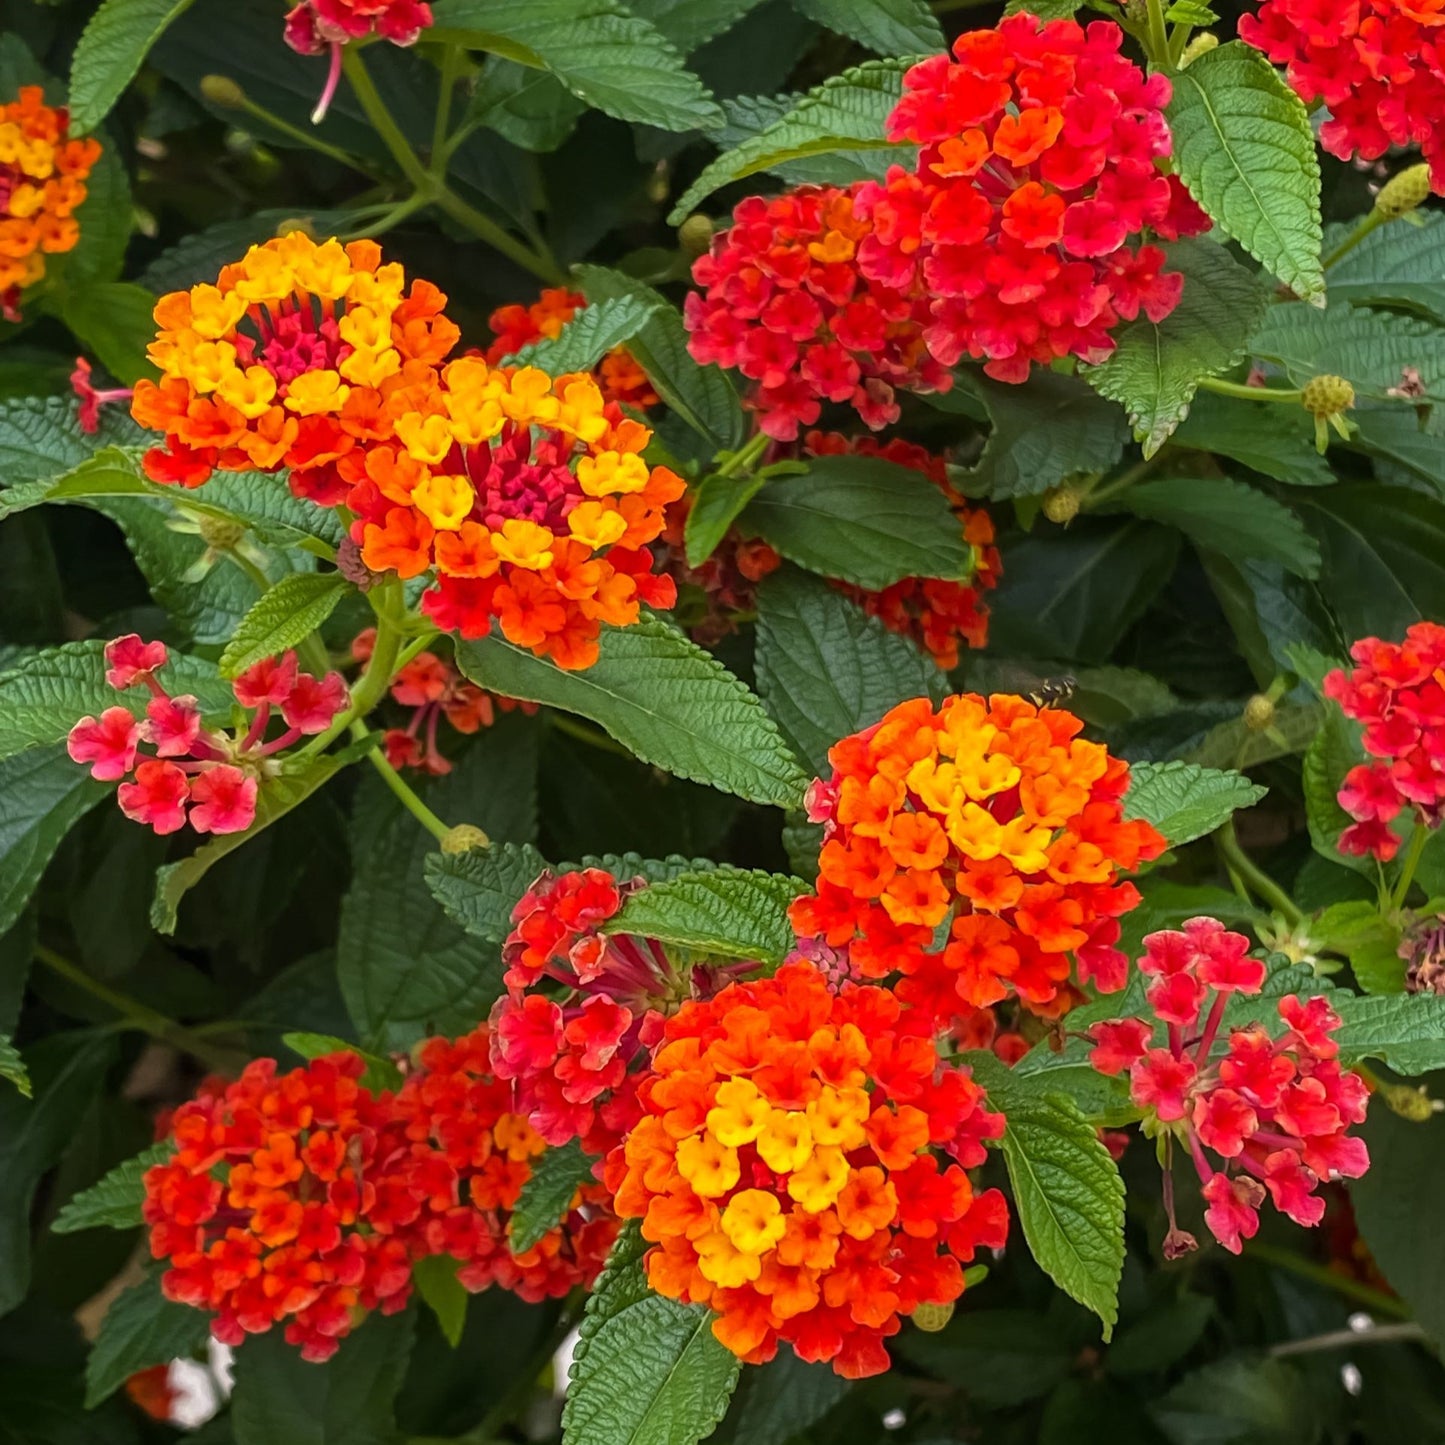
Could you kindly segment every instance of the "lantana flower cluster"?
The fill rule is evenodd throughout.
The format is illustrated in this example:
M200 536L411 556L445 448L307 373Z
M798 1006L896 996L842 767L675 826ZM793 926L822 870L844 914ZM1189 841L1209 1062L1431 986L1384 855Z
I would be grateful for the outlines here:
M212 1335L231 1346L284 1322L286 1338L309 1360L325 1360L368 1311L391 1313L406 1305L417 1260L442 1254L459 1261L458 1280L474 1293L496 1284L534 1302L594 1282L619 1227L602 1189L584 1184L556 1224L527 1249L512 1253L510 1235L514 1207L545 1145L509 1105L510 1090L488 1073L490 1039L485 1025L462 1039L429 1039L397 1093L370 1090L361 1082L366 1066L360 1056L342 1051L281 1074L271 1058L251 1062L235 1083L213 1082L175 1112L168 1131L176 1152L146 1173L144 1210L153 1256L169 1262L161 1284L168 1298L213 1312Z
M1256 14L1240 16L1238 36L1285 69L1290 86L1306 103L1323 102L1330 112L1318 131L1323 148L1341 159L1377 160L1393 146L1419 145L1430 167L1431 189L1445 195L1445 11L1436 0L1354 0L1347 4L1320 4L1307 0L1264 0Z
M774 198L748 197L735 208L732 226L714 236L710 250L694 262L692 277L702 290L689 293L683 311L695 360L737 369L754 384L747 399L766 435L787 442L818 421L823 401L848 404L875 431L899 417L895 388L919 392L947 391L953 379L925 350L922 329L928 314L928 300L912 276L887 285L859 270L859 246L870 232L855 203L857 189L805 186Z
M11 323L20 320L21 291L43 278L46 256L73 250L81 235L75 212L87 196L86 179L102 152L96 138L69 138L67 108L46 106L41 86L20 87L16 100L0 106L0 316Z
M619 1143L639 1117L636 1090L648 1053L659 1041L664 1018L689 997L709 997L737 974L755 971L756 964L707 962L680 968L658 941L604 929L621 911L627 898L644 885L640 878L620 883L606 870L591 868L557 876L548 871L535 881L513 910L513 928L503 946L506 992L492 1009L493 1071L513 1086L514 1107L551 1146L579 1139L585 1152L601 1157Z
M848 986L839 994L812 965L787 963L770 979L734 983L709 1000L688 1001L667 1023L640 1093L645 1115L607 1162L620 1216L641 1219L649 1283L662 1295L714 1309L713 1333L732 1352L755 1364L772 1358L781 1339L806 1361L830 1360L838 1374L856 1378L882 1372L889 1362L884 1342L919 1305L948 1305L964 1291L963 1267L979 1247L1001 1247L1008 1227L1004 1201L996 1189L976 1195L965 1170L983 1161L985 1140L1000 1136L1004 1120L988 1110L967 1071L941 1061L927 1025L883 988Z
M525 347L558 336L564 328L587 303L585 295L565 287L543 289L537 301L529 305L513 304L497 308L487 320L496 338L484 353L487 363L495 366L516 355ZM658 404L659 398L644 370L624 345L619 345L608 352L592 371L606 401L639 410L645 410Z
M924 335L931 355L945 367L974 356L997 381L1023 382L1033 361L1045 365L1065 355L1099 363L1113 351L1112 329L1142 313L1156 323L1174 310L1184 278L1164 270L1165 254L1157 246L1129 244L1145 230L1168 240L1207 229L1209 222L1176 179L1164 173L1172 141L1164 113L1172 91L1166 75L1145 73L1119 52L1124 32L1112 21L1043 20L1021 12L988 29L961 34L949 54L930 57L904 75L904 94L885 124L887 139L921 146L915 168L891 167L885 181L863 184L855 208L870 228L857 253L862 272L875 284L923 291L934 298Z
M1445 814L1445 626L1423 621L1412 625L1398 644L1371 637L1355 642L1350 654L1358 665L1350 671L1334 670L1325 679L1324 692L1350 718L1363 725L1363 747L1371 761L1351 768L1338 793L1339 804L1356 821L1342 832L1338 842L1341 852L1389 861L1400 848L1400 835L1389 825L1403 813L1412 816L1417 827L1437 828Z
M292 49L303 55L318 55L330 47L374 36L401 46L412 46L433 20L430 5L423 0L300 0L285 16L285 40Z
M839 434L812 431L805 438L805 453L811 456L840 455L874 456L922 473L943 492L958 519L964 540L974 548L975 566L968 582L935 578L907 578L877 592L840 584L869 614L879 618L889 630L911 638L931 655L941 670L949 671L958 665L961 645L979 649L987 643L988 611L982 595L997 586L1002 570L992 519L985 510L970 508L962 495L950 483L944 458L898 436L881 443L871 436L848 439Z
M667 608L676 599L672 580L654 575L647 545L662 531L664 507L684 491L681 477L641 460L651 432L604 401L594 380L582 374L550 378L534 368L492 369L480 356L444 361L460 334L443 312L444 294L420 279L406 293L404 272L371 242L314 242L300 232L257 246L210 285L163 297L155 312L162 333L149 349L163 380L137 384L131 407L138 422L167 434L166 446L146 453L145 470L154 480L198 487L216 470L289 470L292 491L323 506L344 506L352 513L351 536L365 568L406 578L433 576L421 606L442 629L480 638L496 622L507 639L572 669L594 662L601 625L634 623L641 603Z
M401 707L410 710L412 716L404 728L387 728L381 744L392 767L418 769L436 776L451 772L452 764L438 748L438 731L443 720L457 733L471 735L493 725L498 711L534 713L537 705L488 692L465 678L453 662L427 649L413 656L397 671L389 687L389 697ZM369 627L358 634L351 644L352 658L361 663L368 662L374 649L376 630Z
M1007 694L947 698L936 711L928 698L901 703L874 726L831 748L832 777L814 782L807 795L808 816L825 827L816 894L796 899L790 913L797 934L847 952L848 968L871 979L902 971L899 996L945 1026L967 1028L972 1013L1014 995L1031 1010L1055 1015L1073 1004L1072 961L1077 960L1077 980L1113 992L1126 982L1127 958L1117 947L1120 916L1138 904L1138 889L1117 875L1163 853L1166 840L1147 822L1122 817L1130 769L1101 745L1081 739L1078 717Z
M1127 1018L1093 1026L1091 1063L1108 1076L1128 1071L1131 1100L1144 1112L1146 1132L1179 1139L1198 1171L1209 1230L1234 1254L1258 1231L1258 1210L1267 1195L1278 1210L1302 1226L1318 1225L1326 1209L1318 1190L1322 1180L1360 1177L1370 1164L1366 1144L1348 1130L1365 1119L1368 1096L1362 1077L1341 1067L1333 1034L1342 1024L1324 997L1284 996L1277 1005L1284 1031L1275 1039L1261 1023L1231 1030L1223 1054L1215 1058L1215 1046L1230 998L1260 994L1266 965L1248 956L1250 940L1203 916L1186 922L1182 930L1147 935L1138 968L1151 980L1146 992L1153 1018ZM1164 1249L1172 1257L1194 1248L1196 1241L1173 1222L1172 1190L1165 1175L1171 1230ZM1166 1043L1155 1045L1156 1020L1166 1025Z
M239 675L232 684L236 701L249 716L232 732L206 727L195 695L171 695L156 675L169 661L166 646L128 633L105 645L106 681L119 694L141 686L151 693L140 719L130 707L117 703L97 716L83 716L70 730L67 746L72 761L89 765L94 779L119 782L116 799L124 815L165 836L189 824L198 833L226 834L244 831L255 818L258 788L279 769L276 756L305 736L323 733L349 700L343 678L333 671L321 678L299 671L294 652L260 661ZM274 709L285 729L267 740ZM142 743L153 749L153 755L142 752Z

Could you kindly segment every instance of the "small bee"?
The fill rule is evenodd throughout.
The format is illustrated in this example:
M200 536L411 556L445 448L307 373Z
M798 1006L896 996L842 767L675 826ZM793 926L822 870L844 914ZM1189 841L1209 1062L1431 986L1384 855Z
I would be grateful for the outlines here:
M1072 697L1078 686L1077 678L1069 675L1059 677L1042 679L1034 690L1022 692L1022 696L1037 707L1053 706L1065 702Z

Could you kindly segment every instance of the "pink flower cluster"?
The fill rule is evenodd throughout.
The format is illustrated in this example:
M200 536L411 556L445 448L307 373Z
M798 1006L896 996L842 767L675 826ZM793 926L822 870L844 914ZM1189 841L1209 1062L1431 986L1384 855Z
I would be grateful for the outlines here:
M421 32L432 24L432 13L429 5L422 0L299 0L285 18L285 41L292 49L303 55L319 55L329 47L374 35L402 46L414 45Z
M252 715L233 735L204 727L200 705L194 695L171 695L155 676L168 660L166 645L128 634L105 645L106 682L119 693L141 685L151 691L143 720L119 703L94 716L83 716L70 730L67 747L73 761L90 766L92 776L101 781L121 781L116 798L123 814L165 836L189 823L199 833L225 834L243 831L254 821L259 783L280 769L274 756L304 736L324 732L347 701L345 683L337 672L319 678L298 671L295 653L262 660L233 680L235 700ZM278 709L286 729L268 743L265 738L273 707ZM142 743L154 748L154 757L141 753Z
M1359 665L1348 673L1338 669L1325 677L1324 694L1339 704L1345 715L1363 725L1363 747L1373 761L1352 768L1343 781L1337 800L1355 822L1344 830L1338 842L1341 852L1389 861L1399 849L1401 838L1388 824L1403 811L1412 810L1419 826L1438 827L1445 814L1445 655L1445 626L1423 621L1411 626L1400 644L1367 637L1352 646L1351 655Z
M1128 1017L1091 1028L1093 1067L1110 1076L1128 1071L1131 1099L1145 1114L1145 1132L1177 1137L1187 1149L1200 1177L1208 1229L1234 1254L1258 1231L1258 1209L1268 1194L1277 1209L1301 1225L1318 1225L1326 1206L1316 1192L1321 1180L1362 1175L1370 1164L1365 1142L1347 1131L1366 1117L1367 1089L1359 1074L1341 1068L1333 1035L1342 1022L1322 997L1280 999L1277 1010L1286 1030L1275 1040L1260 1023L1232 1030L1221 1058L1211 1057L1230 995L1258 995L1265 979L1265 964L1248 956L1249 940L1210 918L1194 918L1181 930L1149 934L1138 968L1152 980L1146 994L1156 1019L1167 1025L1167 1043L1155 1046L1155 1020ZM1196 1241L1174 1223L1172 1179L1165 1162L1165 1199L1171 1226L1164 1250L1172 1258L1196 1247ZM1206 1150L1223 1161L1216 1169Z

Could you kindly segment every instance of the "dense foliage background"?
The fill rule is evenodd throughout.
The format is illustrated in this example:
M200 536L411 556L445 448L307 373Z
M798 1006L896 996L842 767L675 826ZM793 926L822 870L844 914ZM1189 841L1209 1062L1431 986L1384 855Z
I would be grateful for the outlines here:
M1404 1005L1405 948L1421 958L1445 879L1438 837L1394 900L1370 861L1340 855L1337 786L1358 755L1356 734L1318 689L1353 644L1445 613L1445 222L1433 205L1354 235L1381 182L1415 157L1352 166L1317 154L1290 92L1224 47L1172 116L1181 168L1217 226L1172 250L1187 287L1173 318L1125 327L1116 358L1087 379L1070 362L1011 387L964 361L947 395L905 396L895 433L949 459L951 483L991 515L1003 564L983 647L948 674L821 577L874 587L958 535L933 489L850 483L816 461L769 475L750 519L735 481L763 458L734 378L689 359L680 313L691 264L735 201L804 182L850 184L900 157L881 135L906 63L998 15L990 5L872 0L437 0L435 28L414 47L365 46L372 96L344 78L323 122L311 124L327 61L288 50L271 0L0 0L0 103L36 82L101 144L79 237L0 335L0 1065L27 1090L0 1083L0 1439L29 1445L174 1439L119 1388L132 1373L205 1348L204 1317L159 1299L130 1190L72 1202L153 1140L157 1115L257 1054L297 1062L281 1035L318 1034L385 1054L474 1026L501 988L497 925L542 860L675 856L813 879L818 841L797 809L830 744L912 695L1048 689L1131 763L1205 768L1151 814L1177 848L1146 876L1125 942L1204 912L1251 931L1279 966ZM98 707L100 642L131 631L214 665L266 587L317 565L292 512L269 506L263 481L205 510L206 492L164 495L134 470L141 434L115 405L85 434L69 383L78 353L126 387L144 375L156 296L208 280L254 244L289 229L380 239L388 256L443 288L465 346L487 347L493 310L572 283L594 304L537 365L585 368L625 341L663 399L648 420L719 541L739 516L789 561L697 638L751 693L670 649L606 652L597 673L566 675L493 641L472 647L471 676L494 693L539 702L469 734L442 727L445 775L406 774L431 814L515 846L479 901L372 768L345 765L201 867L174 869L196 846L135 827L63 751L69 724ZM1239 1259L1214 1246L1166 1264L1158 1166L1143 1138L1121 1155L1128 1200L1113 1338L1034 1261L1019 1229L944 1330L899 1335L890 1374L853 1384L788 1357L743 1372L717 1441L1279 1442L1429 1440L1445 1434L1445 1238L1438 1226L1445 1132L1415 1076L1445 1064L1445 1019L1389 1014L1372 1048L1371 1173L1348 1189L1333 1184L1324 1226L1309 1233L1272 1214ZM562 1428L551 1354L580 1316L580 1299L531 1306L499 1289L368 1321L328 1365L303 1364L273 1333L240 1349L234 1403L194 1433L208 1445L547 1440ZM1327 372L1353 384L1348 434L1317 451L1314 417L1239 396L1253 365L1281 388ZM344 668L372 609L350 588L322 616L323 645ZM580 1445L691 1440L668 1402L631 1434L571 1435ZM1181 4L1171 19L1231 38L1241 6ZM708 622L709 595L676 555L682 627ZM1187 1190L1180 1218L1205 1238ZM862 430L842 406L825 423Z

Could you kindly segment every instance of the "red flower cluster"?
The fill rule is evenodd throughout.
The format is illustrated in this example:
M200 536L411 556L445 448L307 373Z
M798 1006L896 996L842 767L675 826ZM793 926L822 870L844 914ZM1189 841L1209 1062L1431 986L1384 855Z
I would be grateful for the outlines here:
M696 966L683 975L657 941L602 930L632 893L645 885L640 878L620 885L609 872L593 868L558 876L544 872L513 910L514 927L503 947L507 991L492 1010L492 1067L498 1078L512 1082L516 1108L550 1146L579 1138L585 1151L601 1157L619 1143L638 1118L636 1065L658 1041L664 1017L688 997L707 997L734 975L755 971L755 963ZM537 990L544 979L561 986L560 998Z
M483 354L490 365L497 365L538 341L555 338L587 303L585 295L563 287L544 289L536 302L529 306L514 304L501 307L489 315L488 324L497 337ZM606 354L592 372L606 401L644 411L658 404L659 398L645 372L625 346L617 346Z
M506 713L518 709L529 714L536 712L536 704L492 694L465 679L455 665L430 651L422 651L397 671L389 690L394 702L413 711L406 728L388 728L382 742L388 760L394 768L417 768L437 776L451 772L452 764L440 751L436 740L440 722L444 719L455 731L468 736L494 723L497 708ZM356 636L351 647L352 656L360 663L369 661L374 647L375 629L370 627Z
M278 769L273 757L305 736L323 733L347 702L346 686L337 672L320 679L298 670L294 652L256 663L232 682L237 702L251 714L247 724L230 734L204 727L199 703L193 695L171 696L154 675L167 663L166 645L130 634L106 644L107 683L119 693L143 684L151 693L142 721L123 704L106 709L98 718L86 715L70 729L67 747L72 761L90 765L92 776L105 782L128 778L116 791L122 813L164 835L177 831L188 821L197 832L218 834L244 831L254 819L258 787ZM267 743L265 738L273 707L278 708L286 729ZM155 748L154 758L139 753L142 741Z
M1237 26L1240 38L1278 64L1285 64L1290 85L1305 102L1322 101L1330 111L1319 132L1322 146L1340 159L1376 160L1391 147L1418 143L1431 168L1431 189L1445 195L1445 5L1439 0L1355 0L1339 4L1322 4L1315 0L1265 0L1256 16L1242 15Z
M941 1061L927 1020L903 1010L892 992L848 985L838 994L811 964L790 962L772 978L732 984L708 1001L689 1001L669 1020L640 1094L645 1116L606 1163L619 1215L641 1219L652 1288L671 1298L710 1306L716 1338L747 1362L766 1362L783 1339L806 1361L829 1360L844 1377L863 1377L888 1369L885 1341L922 1304L952 1304L964 1289L963 1269L979 1247L1001 1247L1008 1227L1004 1200L996 1189L976 1196L965 1169L983 1162L985 1140L1000 1137L1004 1120L984 1107L982 1092L964 1070Z
M805 451L810 455L873 455L920 472L941 489L950 503L961 526L963 537L975 550L975 570L967 582L930 578L907 578L877 593L850 586L841 588L892 631L908 636L931 654L941 670L950 670L958 664L961 643L977 649L987 644L988 612L981 595L997 586L1002 569L992 521L986 511L971 509L949 481L945 459L897 436L882 444L868 436L850 440L837 433L808 432Z
M885 285L859 271L859 247L869 230L855 206L856 190L807 186L772 199L748 197L734 210L734 224L714 237L710 251L694 263L692 276L703 291L688 294L684 312L691 354L698 362L738 368L754 385L749 400L765 433L783 441L797 438L800 426L818 421L822 401L845 402L875 431L899 418L895 387L918 392L947 391L952 377L926 353L922 329L928 315L928 301L912 276Z
M1079 980L1113 992L1124 985L1128 960L1117 947L1120 916L1138 904L1138 890L1117 875L1163 853L1166 842L1148 822L1123 820L1121 803L1129 781L1129 767L1098 744L1079 739L1082 722L1069 713L1003 694L948 698L936 712L925 698L899 704L872 728L838 742L829 753L834 773L808 790L808 817L826 825L816 894L795 900L790 913L797 934L847 951L850 969L875 979L900 970L899 996L939 1023L968 1028L973 1013L1013 994L1035 1012L1058 1014L1072 1005L1071 954L1077 959ZM946 943L935 952L934 940L946 924Z
M1445 626L1423 621L1411 626L1400 644L1369 637L1354 644L1350 654L1359 665L1349 673L1337 669L1325 678L1324 694L1338 703L1346 716L1364 725L1363 748L1373 761L1351 768L1339 790L1338 802L1355 821L1340 834L1340 851L1389 861L1399 849L1401 838L1388 824L1403 811L1412 812L1417 826L1437 828L1445 814Z
M1195 918L1182 929L1148 935L1138 968L1152 980L1146 993L1155 1018L1167 1025L1167 1044L1154 1047L1155 1021L1132 1017L1092 1027L1092 1064L1107 1075L1129 1071L1131 1100L1146 1114L1145 1131L1180 1138L1196 1166L1207 1205L1205 1220L1218 1241L1235 1254L1258 1229L1258 1208L1268 1193L1276 1208L1302 1226L1318 1224L1326 1204L1315 1192L1322 1179L1362 1176L1369 1164L1366 1145L1347 1130L1365 1118L1368 1091L1359 1075L1341 1068L1332 1034L1341 1024L1323 997L1281 999L1277 1008L1286 1031L1276 1040L1259 1023L1232 1031L1222 1057L1211 1057L1230 995L1258 995L1265 979L1265 964L1248 956L1249 940L1210 918ZM1172 1227L1164 1249L1171 1258L1195 1247L1194 1239L1175 1225L1166 1161L1166 1199ZM1225 1162L1216 1170L1205 1152L1206 1148Z
M210 1329L217 1340L232 1346L285 1320L287 1337L311 1361L329 1358L363 1311L393 1312L404 1306L411 1290L411 1266L406 1246L393 1234L397 1193L388 1183L384 1163L402 1145L385 1095L376 1098L358 1083L365 1064L353 1054L336 1054L279 1076L273 1059L254 1060L224 1092L205 1095L177 1109L171 1131L177 1150L169 1160L146 1171L144 1213L154 1257L170 1261L161 1283L168 1298L216 1313ZM404 1195L402 1216L415 1207Z
M416 1256L445 1255L459 1261L458 1280L473 1293L495 1284L531 1302L564 1296L575 1287L590 1287L602 1268L619 1228L605 1189L585 1184L571 1200L559 1223L527 1250L514 1254L508 1241L513 1209L546 1143L514 1109L511 1086L490 1074L492 1039L485 1025L454 1042L433 1038L421 1047L418 1069L406 1079L394 1109L412 1149L404 1187L420 1207L404 1233Z
M1128 238L1148 229L1167 239L1207 229L1209 222L1177 180L1159 171L1172 143L1164 112L1172 92L1164 74L1147 75L1118 53L1124 34L1113 21L1048 20L1021 13L955 40L952 55L932 56L906 73L904 94L887 121L887 139L922 146L916 168L892 167L885 182L869 182L858 191L856 211L870 229L858 249L858 264L872 283L934 297L924 336L933 358L950 367L966 354L986 361L985 371L999 381L1023 382L1031 365L1070 355L1098 364L1114 350L1110 330L1141 313L1158 322L1177 305L1183 277L1163 271L1165 254L1153 244L1130 249Z

